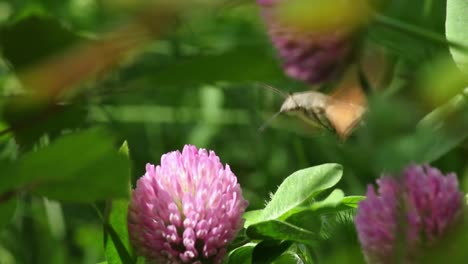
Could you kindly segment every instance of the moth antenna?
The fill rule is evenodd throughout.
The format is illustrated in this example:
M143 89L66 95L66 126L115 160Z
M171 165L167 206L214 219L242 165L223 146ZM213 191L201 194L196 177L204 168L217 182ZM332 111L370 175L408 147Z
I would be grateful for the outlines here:
M279 111L277 112L266 121L265 121L263 125L259 127L258 132L262 133L272 122L280 113L281 115L281 112Z
M285 99L291 96L282 91L277 88L274 87L264 83L257 82L256 85L257 85L262 88L272 91L281 96Z

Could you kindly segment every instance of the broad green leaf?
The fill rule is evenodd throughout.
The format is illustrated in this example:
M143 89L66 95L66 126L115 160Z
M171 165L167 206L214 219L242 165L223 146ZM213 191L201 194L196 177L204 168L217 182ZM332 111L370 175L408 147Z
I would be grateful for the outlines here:
M263 211L262 215L260 220L278 219L285 215L290 211L297 207L302 205L306 202L309 201L321 192L333 186L341 179L342 173L342 166L338 164L326 164L317 166L297 171L285 179Z
M291 263L302 264L307 264L318 263L318 261L311 247L303 244L296 243L293 245L277 259L272 263L275 264L287 264Z
M112 143L108 136L101 131L93 130L88 132L67 135L60 138L48 146L25 154L15 163L11 164L10 177L0 177L0 192L33 183L38 184L45 181L60 180L71 178L82 169L90 164L94 163L97 159L103 156L108 152L112 151Z
M320 219L320 215L324 213L329 213L339 211L341 210L340 206L342 205L342 200L345 194L340 189L335 189L328 197L321 201L314 202L311 206L305 207L299 207L295 210L291 212L288 216L285 221L289 223L310 231L315 232L319 232L322 225Z
M388 171L397 171L409 163L413 162L420 163L432 162L438 159L456 147L468 137L468 106L468 88L463 93L455 97L444 105L441 106L430 113L420 121L416 129L413 133L402 136L396 139L390 140L383 145L376 154L376 158L375 167L384 168ZM391 160L387 157L399 157Z
M339 205L342 201L344 197L344 193L341 189L336 189L332 191L328 197L321 201L317 201L312 204L311 207L312 210L316 210L328 208L334 208Z
M271 263L276 264L289 264L293 263L298 264L305 264L307 263L303 261L298 253L290 251L287 251L279 257L273 262Z
M309 208L306 209L301 211L295 212L296 213L290 215L285 221L286 222L293 225L309 231L319 233L322 225L322 224L320 216L321 215L314 211Z
M319 215L325 211L329 211L334 209L338 206L341 205L341 201L344 196L343 190L338 189L334 189L324 200L320 201L313 202L310 206L303 206L297 207L293 210L288 213L285 221L292 224L311 231L315 231L319 230L321 225Z
M319 238L318 234L283 221L275 220L266 221L254 224L248 227L246 233L251 239L263 239L286 240L300 242L306 244L310 244Z
M58 21L51 17L30 16L6 27L0 30L0 44L2 47L2 53L7 60L17 69L22 69L32 65L50 56L62 51L67 47L81 39L78 35L72 32Z
M467 128L468 130L468 88L465 88L463 92L453 98L445 104L439 107L424 117L418 125L420 130L430 131L431 139L431 144L429 149L425 153L424 157L429 163L437 159L456 147L468 137Z
M248 211L243 214L243 218L245 219L244 228L246 228L252 224L260 221L263 209L258 209L260 210L256 210Z
M23 103L31 98L28 97L13 97L7 101L3 110L3 117L13 129L14 137L17 143L23 151L32 149L41 137L47 135L52 141L60 136L64 130L76 130L85 126L88 113L87 107L81 104L56 104L52 106L40 104Z
M447 39L451 41L456 42L465 46L468 46L468 1L464 0L448 0L446 9L447 13L446 22L446 35ZM468 50L461 50L453 46L450 50L455 61L461 70L468 74Z
M115 200L109 203L110 211L106 230L105 251L106 259L109 264L120 264L135 263L131 257L131 248L128 236L127 223L127 216L129 201L128 199L118 199L120 200Z
M333 209L341 205L341 200L343 199L344 195L343 191L339 189L334 189L324 200L320 201L314 201L311 205L303 206L298 206L292 210L291 209L285 217L288 219L292 216L296 214L301 213L305 211L309 211L310 213L318 215L319 214L324 210L331 209ZM316 212L319 211L319 213Z
M285 220L287 222L310 231L319 233L324 228L323 221L327 218L335 216L338 220L345 220L348 211L357 208L357 203L366 197L358 196L343 197L341 190L335 190L323 201L315 203L310 207L292 214Z
M252 262L252 253L254 249L257 244L255 243L248 243L231 251L228 257L227 264L251 264Z
M221 54L200 55L194 56L180 60L175 63L165 66L151 75L149 82L167 86L209 84L221 81L238 82L244 82L249 80L256 81L269 81L276 79L284 80L284 76L278 62L267 52L263 46L258 47L240 47ZM182 71L184 74L184 78L179 78ZM230 67L225 67L227 62Z
M352 208L358 208L358 205L360 201L365 200L366 197L364 196L347 196L342 199L341 203L346 206Z
M123 198L129 196L130 186L130 171L129 160L124 156L116 152L108 152L105 156L101 157L86 167L83 167L79 172L69 179L61 181L55 181L39 186L36 190L37 193L57 200L73 202L90 202L98 200L102 200L108 198ZM83 175L80 179L79 175Z
M15 212L17 204L18 201L16 197L12 197L5 201L5 200L0 202L0 231L10 222Z
M257 245L254 249L252 255L252 263L259 264L270 264L282 254L286 250L291 247L292 243L291 241L268 240L264 240Z
M124 197L129 197L129 160L114 148L112 139L109 134L97 129L63 136L48 146L25 154L16 162L12 166L10 177L0 177L0 193L15 188L31 188L37 193L56 200L80 202L89 202L101 199Z

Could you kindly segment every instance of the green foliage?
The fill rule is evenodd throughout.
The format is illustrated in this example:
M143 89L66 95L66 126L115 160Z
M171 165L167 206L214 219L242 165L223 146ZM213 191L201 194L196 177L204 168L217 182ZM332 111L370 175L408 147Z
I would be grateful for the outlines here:
M342 173L342 167L337 164L327 164L301 170L298 171L286 178L280 186L271 200L266 206L260 219L264 220L275 219L282 219L288 217L293 210L304 203L311 202L313 198L323 191L335 185L340 180Z
M118 153L113 147L113 143L108 134L98 130L91 130L85 132L64 136L48 146L33 152L26 153L18 162L7 167L8 173L11 178L2 178L3 182L0 184L2 192L9 190L26 189L31 188L34 192L56 200L80 202L89 202L110 197L120 198L128 196L129 188L129 163L126 157Z
M371 1L377 11L356 35L355 63L362 69L361 80L368 87L366 113L360 126L345 140L340 140L332 133L311 128L292 116L279 115L263 133L257 129L279 109L284 98L266 89L258 88L263 84L272 85L286 93L312 89L327 92L335 87L328 85L310 87L286 77L254 1L234 1L215 6L219 1L185 1L182 13L177 19L164 20L155 15L151 1L51 0L0 0L0 229L0 263L88 264L145 263L141 257L136 260L128 239L126 218L131 188L144 172L146 162L158 165L161 155L189 143L216 151L223 163L228 163L237 176L250 207L245 214L244 230L228 249L228 263L364 263L353 224L354 215L368 185L383 173L396 172L410 163L430 163L445 172L457 172L463 190L467 192L468 114L466 87L468 8L465 0L434 1L426 0ZM466 258L463 250L455 246L431 251L430 259L449 261L447 255L453 256L452 262ZM466 235L447 237L447 245L466 245ZM106 63L110 57L117 62L98 72L91 70ZM318 23L326 23L327 14L317 14ZM295 9L308 13L299 0ZM52 87L59 91L50 95L46 92ZM84 53L77 53L77 47L86 47ZM160 28L171 28L161 36ZM38 74L31 83L30 74Z
M5 201L3 201L0 205L0 230L2 230L11 220L14 214L18 201L16 198L10 198L9 200Z
M65 50L66 48L82 39L75 33L63 25L56 19L52 17L42 16L29 16L10 25L4 26L0 32L0 44L2 48L2 53L4 57L15 69L20 70L39 62Z
M127 224L127 216L129 200L127 199L122 199L118 200L115 200L109 203L108 209L110 212L107 223L104 223L106 232L105 251L106 259L109 264L128 264L135 263L131 255L131 250L129 241L128 237Z
M284 257L283 253L293 245L301 245L307 245L306 249L308 253L308 247L312 247L326 236L321 233L326 224L330 230L329 220L322 216L338 214L342 211L356 208L356 203L363 198L357 196L345 197L343 192L338 189L333 190L324 200L317 200L317 196L324 191L334 186L341 179L342 167L337 164L326 164L297 171L285 179L264 209L247 212L244 216L246 220L245 226L247 236L254 241L263 240L258 244L254 246L252 252L252 263L272 263L277 257L281 261L292 256ZM229 261L234 263L238 258L244 260L252 247L248 247L231 256ZM284 254L296 254L289 251Z
M466 30L468 26L468 18L465 16L468 11L468 2L461 0L448 0L447 5L446 35L449 40L457 42L466 46L468 46L468 34ZM451 48L451 52L455 62L457 63L461 70L468 74L468 56L466 50L462 50L455 48Z
M252 263L252 254L254 249L256 245L256 243L248 243L235 249L230 252L229 254L227 263L229 264L233 264L237 263L244 264Z

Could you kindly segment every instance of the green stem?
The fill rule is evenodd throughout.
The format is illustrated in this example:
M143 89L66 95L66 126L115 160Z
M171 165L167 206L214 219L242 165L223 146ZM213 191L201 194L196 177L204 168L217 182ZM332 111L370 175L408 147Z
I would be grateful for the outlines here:
M409 34L413 35L432 42L442 45L447 45L457 49L464 52L468 53L468 47L462 44L447 40L445 37L432 31L426 30L420 27L403 22L384 15L379 14L375 14L374 17L376 21L384 26Z

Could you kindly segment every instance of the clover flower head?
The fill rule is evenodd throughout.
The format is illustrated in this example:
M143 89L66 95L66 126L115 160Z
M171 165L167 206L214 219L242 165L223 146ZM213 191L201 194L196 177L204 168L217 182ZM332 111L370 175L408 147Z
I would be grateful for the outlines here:
M366 200L360 202L355 221L359 239L365 256L368 263L394 263L398 254L399 247L403 246L405 263L412 263L419 255L422 248L433 245L440 238L461 218L464 208L464 194L459 191L457 177L452 173L445 176L437 169L427 165L423 166L412 165L407 168L400 177L385 176L378 180L378 194L372 186L368 186Z
M220 263L225 255L227 244L233 240L243 224L242 215L248 204L242 195L241 189L236 177L228 165L224 166L215 152L186 145L181 152L176 151L165 154L161 158L161 164L157 166L147 163L145 175L139 179L129 207L128 220L129 237L138 254L143 256L151 262L160 263Z
M283 69L288 76L313 85L331 79L338 78L345 69L350 60L353 47L353 41L352 41L354 30L344 27L318 32L308 30L304 30L284 23L280 17L278 12L279 6L286 0L257 0L257 3L260 8L263 19L267 27L268 33L272 42L275 47L282 62Z

